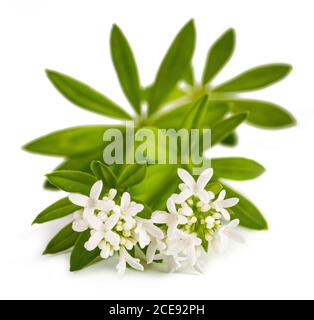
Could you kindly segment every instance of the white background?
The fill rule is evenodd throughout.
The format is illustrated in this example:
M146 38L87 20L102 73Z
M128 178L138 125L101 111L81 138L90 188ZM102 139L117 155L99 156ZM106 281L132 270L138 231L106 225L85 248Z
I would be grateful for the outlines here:
M314 1L267 1L226 1L142 0L88 1L70 0L64 1L0 0L0 37L1 169L0 192L1 201L0 264L0 298L143 299L197 299L314 298L314 264L313 159L314 102L313 97L314 48L313 41L314 20ZM79 273L71 274L68 270L68 254L42 257L41 253L47 242L65 221L60 221L42 225L30 226L37 213L61 195L42 190L43 175L59 163L59 159L27 154L19 147L36 137L54 130L77 125L105 123L106 119L73 106L54 89L45 76L44 68L55 69L82 80L129 108L120 90L111 62L109 48L109 36L112 23L119 24L132 44L139 66L142 84L149 84L153 79L160 60L177 31L193 16L197 29L197 49L194 61L199 76L208 47L226 28L235 27L237 34L237 47L232 60L216 79L216 83L256 65L275 62L289 62L295 68L288 78L272 87L246 96L269 100L282 105L294 113L298 121L297 128L279 131L264 131L243 125L239 131L242 140L236 149L217 148L214 155L244 156L256 159L267 167L267 172L258 180L232 184L252 199L264 213L269 222L270 230L266 232L243 232L246 238L246 245L232 245L227 253L219 257L211 254L203 275L159 273L153 270L141 273L128 270L123 279L118 279L112 264L100 263Z

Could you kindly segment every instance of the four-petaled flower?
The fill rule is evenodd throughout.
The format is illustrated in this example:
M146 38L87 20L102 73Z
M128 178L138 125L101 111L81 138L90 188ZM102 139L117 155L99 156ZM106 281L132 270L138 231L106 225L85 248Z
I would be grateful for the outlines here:
M213 176L213 170L210 168L203 171L196 181L194 179L188 171L178 168L178 175L183 182L184 183L180 184L181 193L178 195L177 200L178 203L182 203L193 195L198 198L204 203L208 203L210 199L210 194L205 188L205 187Z
M226 208L230 208L236 205L239 201L239 199L237 198L233 198L225 199L226 194L226 190L222 190L219 195L217 199L212 203L212 206L217 212L221 213L226 221L230 221L230 214L226 209Z

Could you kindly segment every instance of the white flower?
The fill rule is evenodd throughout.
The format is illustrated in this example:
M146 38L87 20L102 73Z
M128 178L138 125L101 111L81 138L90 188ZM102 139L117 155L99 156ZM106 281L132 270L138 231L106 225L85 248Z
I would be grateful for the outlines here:
M74 204L84 208L83 213L83 218L88 224L92 228L97 225L97 218L94 214L95 210L101 210L106 211L111 210L115 203L111 200L100 200L99 198L103 187L103 183L100 179L99 181L95 182L91 189L89 197L88 196L76 193L69 195L69 200Z
M178 171L178 175L183 182L183 184L180 184L181 193L177 197L178 204L185 201L193 195L197 197L204 203L208 203L210 199L209 192L205 190L206 185L210 180L213 174L213 170L210 168L203 171L196 182L189 172L183 169L179 168Z
M156 259L156 255L157 249L159 252L163 252L166 248L166 244L161 239L157 238L152 238L150 243L147 248L146 253L146 258L147 264L149 264L153 262L155 260L159 260L157 259Z
M164 260L166 263L168 267L168 272L174 272L181 268L182 264L186 259L186 257L175 255L169 255L165 252L155 255L154 260Z
M74 220L72 224L72 229L77 232L82 232L88 229L88 223L85 218L84 220L83 214L84 210L82 209L78 210L73 213L73 218Z
M113 213L112 215L107 218L105 222L101 221L101 219L97 218L97 225L95 224L94 228L91 232L91 236L84 246L86 250L91 251L95 249L101 242L103 240L104 240L110 244L115 250L119 250L120 237L116 232L112 231L112 230L118 221L121 214L117 213ZM108 255L104 252L103 256L107 256ZM108 251L108 249L104 247L102 248Z
M242 236L235 230L238 226L240 222L240 220L238 219L234 219L227 224L221 227L216 234L212 243L214 249L217 253L221 253L225 250L229 240L229 238L239 243L244 243L244 240Z
M230 221L230 215L228 211L224 208L229 208L235 206L239 201L239 199L237 198L233 198L225 199L226 194L226 190L222 190L219 195L217 199L211 204L214 209L218 212L220 212L226 221Z
M162 239L164 236L163 232L157 227L155 226L151 220L139 218L140 217L135 217L137 224L137 225L134 231L137 236L137 239L140 247L143 248L147 246L152 240L153 239Z
M167 201L167 206L168 212L162 211L155 211L152 215L152 220L154 223L161 224L167 224L168 229L167 232L168 237L172 236L172 235L180 224L184 224L188 223L188 219L183 215L178 213L174 201L172 197L170 197Z
M126 222L133 225L134 221L133 217L135 216L144 209L144 206L135 202L131 201L131 198L129 193L128 192L124 192L121 198L120 206L120 210L121 214Z
M197 259L200 254L199 249L202 243L202 240L194 233L188 234L179 230L177 230L175 235L176 236L168 240L168 246L167 253L168 255L177 256L181 254L185 255L188 262L191 266L193 266L197 263Z
M124 274L126 269L126 263L136 270L143 271L144 269L142 265L140 263L140 259L135 258L130 255L127 251L127 250L122 247L119 252L119 262L116 267L120 276Z

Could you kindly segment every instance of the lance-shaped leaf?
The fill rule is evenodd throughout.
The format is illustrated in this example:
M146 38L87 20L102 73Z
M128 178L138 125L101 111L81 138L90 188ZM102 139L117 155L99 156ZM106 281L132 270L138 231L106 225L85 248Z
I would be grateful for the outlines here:
M197 101L188 112L183 121L181 125L181 128L189 129L196 128L202 128L204 120L206 116L207 111L206 104L208 100L208 95L204 95L204 96L198 99Z
M183 77L191 63L191 61L195 46L195 31L194 22L191 20L184 26L174 40L167 52L160 66L149 97L149 107L148 112L150 116L157 111L164 99L168 96L179 80Z
M87 251L84 246L84 245L88 240L90 237L90 230L85 230L87 231L82 232L78 238L72 251L70 259L70 270L71 272L80 270L89 265L93 263L99 257L100 253L100 249L98 248L97 248L92 251Z
M91 164L91 169L94 174L97 178L98 179L103 181L104 182L104 186L108 189L113 188L115 187L117 182L117 178L116 176L110 168L109 166L99 161L93 161Z
M195 81L194 75L194 71L192 65L190 65L184 75L182 80L186 82L188 84L192 86L194 85Z
M36 153L48 155L63 156L71 156L83 153L88 152L96 148L104 147L103 136L104 132L108 129L112 129L112 126L83 126L81 127L77 127L69 128L50 133L39 138L29 143L23 147L25 150Z
M89 195L92 186L97 180L95 177L87 173L82 172L78 171L69 171L65 170L63 171L57 171L47 174L48 181L55 186L64 191L74 193L80 193L85 195Z
M134 164L130 164L125 166L118 178L117 185L117 187L122 189L126 189L140 183L145 177L146 173L146 165Z
M239 199L239 203L234 207L232 209L235 215L232 217L235 219L239 219L242 226L250 229L259 230L267 230L268 228L267 222L257 207L242 195L227 186L223 184L224 188L227 192L228 197L236 197Z
M287 64L270 64L257 67L244 72L232 79L220 85L213 89L213 92L238 92L249 91L263 88L268 86L284 78L291 71L292 67Z
M80 233L74 232L72 228L72 223L71 223L67 225L62 229L51 239L46 248L43 254L53 254L61 252L66 250L74 246L77 240L80 235Z
M181 129L181 122L177 119L184 119L191 110L194 105L188 104L179 106L172 109L159 115L153 122L154 125L160 128L168 129L170 128L177 129ZM228 105L225 101L213 100L209 100L204 106L206 112L202 118L202 124L197 128L210 128L214 126L217 122L221 121L228 110Z
M53 220L61 218L73 213L77 210L81 208L77 206L70 202L68 198L63 198L54 203L38 214L38 215L33 222L33 224L37 223L38 224L44 223Z
M293 116L287 111L281 107L275 104L267 102L254 100L246 100L233 100L229 102L230 110L235 113L248 112L247 122L253 125L264 128L274 128L272 129L289 127L295 124L296 122Z
M259 176L265 172L265 168L254 160L243 158L234 157L232 158L217 158L211 159L211 164L215 174L217 177L224 178L232 180L246 180L253 179Z
M215 42L209 50L206 61L203 73L202 80L203 85L209 83L220 71L229 60L233 53L235 45L235 33L233 29L229 29Z
M63 96L78 106L90 111L92 111L112 118L128 120L132 117L120 107L113 102L109 99L89 86L75 79L63 74L59 73L55 71L47 70L47 75L50 80Z
M237 145L238 141L238 137L236 133L234 132L232 133L220 143L226 146L232 147Z
M213 146L222 141L226 138L246 119L247 115L246 113L240 113L242 114L235 115L226 119L221 121L214 126L212 128L211 141L211 145Z
M110 43L111 47L111 54L113 63L115 67L120 84L128 100L138 114L140 114L141 110L141 95L140 84L137 67L133 53L129 44L126 38L119 27L117 25L113 25L111 33Z

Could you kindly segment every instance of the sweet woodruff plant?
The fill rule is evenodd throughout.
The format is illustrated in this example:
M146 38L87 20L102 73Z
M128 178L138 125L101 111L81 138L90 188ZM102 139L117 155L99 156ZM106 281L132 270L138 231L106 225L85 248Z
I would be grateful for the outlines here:
M33 223L42 223L72 215L74 220L62 229L49 243L43 253L52 254L73 248L70 261L72 271L79 270L97 261L118 255L117 269L122 274L127 264L137 270L144 270L144 264L165 261L173 272L186 265L200 271L199 258L211 248L221 252L229 239L243 241L236 228L239 224L244 227L257 230L267 229L267 223L258 208L242 195L224 184L221 180L243 180L254 179L264 172L263 166L251 159L235 157L211 159L211 168L205 168L198 178L191 175L193 166L178 164L106 164L103 160L103 152L106 144L103 140L104 132L115 127L125 133L125 128L122 121L134 121L136 130L147 127L157 129L212 129L211 145L235 146L238 141L236 130L243 122L264 129L279 129L294 125L295 121L291 114L275 103L239 97L240 93L261 89L282 80L292 69L288 64L267 64L250 69L221 84L213 85L212 81L231 58L235 45L235 32L231 29L227 31L210 47L200 82L195 81L192 62L195 45L195 28L192 19L182 28L173 41L163 59L152 84L145 86L141 83L134 56L128 41L118 26L113 26L110 40L112 60L122 89L133 110L132 116L112 100L83 83L67 75L47 69L48 78L62 95L77 106L110 118L121 120L121 125L110 125L80 126L50 133L25 145L24 149L30 152L65 158L60 166L47 176L45 188L70 192L68 196L49 206L36 217Z

